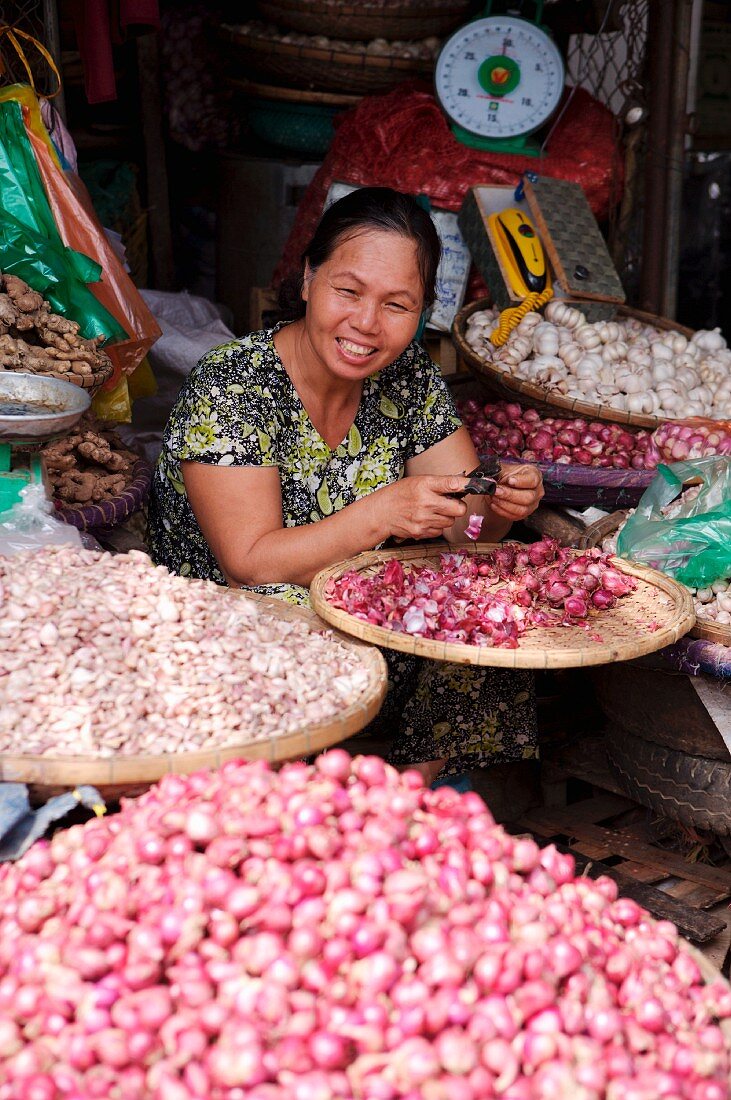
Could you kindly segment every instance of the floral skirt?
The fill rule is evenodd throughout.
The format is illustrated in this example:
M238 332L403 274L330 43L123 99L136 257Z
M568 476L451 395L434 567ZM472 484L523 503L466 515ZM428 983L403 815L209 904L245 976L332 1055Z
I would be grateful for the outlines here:
M389 688L382 710L363 733L392 738L388 761L399 766L431 760L447 759L442 775L448 775L512 761L537 758L537 720L534 677L530 671L500 669L433 661L384 649L389 673Z

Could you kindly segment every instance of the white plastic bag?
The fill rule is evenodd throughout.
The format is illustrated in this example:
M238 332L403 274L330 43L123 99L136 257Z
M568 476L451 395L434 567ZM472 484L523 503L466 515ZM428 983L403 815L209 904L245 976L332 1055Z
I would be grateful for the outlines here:
M50 545L68 544L81 548L83 544L80 532L74 527L66 524L55 517L52 503L47 499L44 487L41 483L31 483L20 492L21 499L0 517L0 555L9 556L28 550L35 550Z

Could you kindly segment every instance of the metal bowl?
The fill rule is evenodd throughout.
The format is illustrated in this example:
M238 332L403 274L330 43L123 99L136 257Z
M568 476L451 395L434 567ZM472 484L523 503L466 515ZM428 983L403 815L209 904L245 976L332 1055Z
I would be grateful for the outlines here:
M66 433L74 426L90 405L91 399L86 391L70 382L28 373L2 372L0 376L0 441L19 443L40 443Z

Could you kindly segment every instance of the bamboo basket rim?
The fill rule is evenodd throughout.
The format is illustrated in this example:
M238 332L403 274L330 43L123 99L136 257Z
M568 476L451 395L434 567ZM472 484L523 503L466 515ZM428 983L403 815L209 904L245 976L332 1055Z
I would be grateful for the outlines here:
M257 99L299 104L330 106L347 108L357 104L362 100L362 95L343 93L307 90L271 85L242 78L228 77L226 82L238 92Z
M338 743L362 729L380 710L387 688L387 667L383 656L378 649L332 628L308 608L289 604L277 598L238 590L230 590L231 597L249 599L277 617L306 623L314 631L326 630L336 635L339 642L352 652L356 651L368 673L368 684L354 701L345 706L335 717L296 730L280 737L221 746L214 750L101 758L0 753L0 781L18 781L42 787L57 786L75 787L82 784L90 784L102 789L106 787L141 787L152 784L168 773L187 774L201 769L216 768L231 759L264 760L274 763L309 755Z
M322 33L341 39L364 41L375 38L419 40L431 36L444 37L470 15L470 0L405 0L398 0L383 6L364 6L352 0L344 3L340 0L260 0L259 6L262 17L274 23L304 33Z
M552 392L543 387L516 377L477 356L466 340L464 334L467 321L471 315L481 309L494 308L494 303L488 298L482 298L467 304L455 316L452 327L452 337L459 353L474 373L490 382L498 383L506 389L525 399L528 403L588 419L601 420L637 428L656 429L662 424L677 418L628 412L624 412L607 405L595 404L575 398L569 398ZM693 331L669 319L659 317L623 304L617 304L616 311L621 315L637 319L656 328L679 332L689 338L693 335ZM572 300L571 304L580 309L582 304Z
M394 55L374 55L359 51L335 50L320 46L309 46L293 43L285 43L277 40L243 33L231 27L221 27L219 32L230 44L263 54L270 58L273 54L293 60L319 61L326 65L344 65L355 70L396 70L408 74L416 71L431 75L434 68L434 60L419 58L405 58Z
M284 8L305 13L323 13L362 16L366 14L373 17L394 16L398 17L402 11L428 14L432 12L441 13L445 11L459 11L470 8L470 0L392 0L381 9L375 6L370 9L364 7L360 0L343 3L343 0L268 0Z
M582 549L597 546L601 540L613 534L618 528L627 514L627 510L618 510L591 525L580 538L579 545ZM707 621L696 614L696 621L694 625L687 633L691 637L716 643L726 646L731 646L731 625L727 626Z
M449 643L402 634L365 622L331 605L325 595L326 584L351 569L367 572L394 558L407 562L419 560L424 563L433 562L444 552L477 555L492 551L499 543L479 543L458 547L443 542L401 549L367 552L322 570L315 576L310 588L311 604L320 617L338 629L378 646L436 660L490 667L544 669L583 667L626 660L654 652L675 642L691 628L696 619L692 599L686 588L657 571L613 558L612 565L641 582L638 590L618 603L615 608L601 613L600 627L605 635L613 627L629 631L630 639L594 643L580 627L535 628L523 636L517 649ZM651 600L650 609L644 607L644 613L662 613L658 594L670 597L673 605L664 625L641 634L642 622L626 614L630 607L643 611L641 601ZM553 644L561 635L576 642L573 646L552 644L535 645L545 638Z

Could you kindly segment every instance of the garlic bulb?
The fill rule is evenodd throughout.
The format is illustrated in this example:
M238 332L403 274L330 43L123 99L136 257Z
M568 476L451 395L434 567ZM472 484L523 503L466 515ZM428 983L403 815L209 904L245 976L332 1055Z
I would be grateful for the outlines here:
M608 405L620 411L671 419L698 416L714 419L731 419L731 352L719 330L702 330L688 339L683 333L658 329L634 317L590 324L579 310L556 298L547 304L543 317L534 312L527 313L502 347L496 350L489 337L497 319L497 311L476 311L468 320L465 338L478 356L521 378L535 382L554 392L580 396L589 404Z

